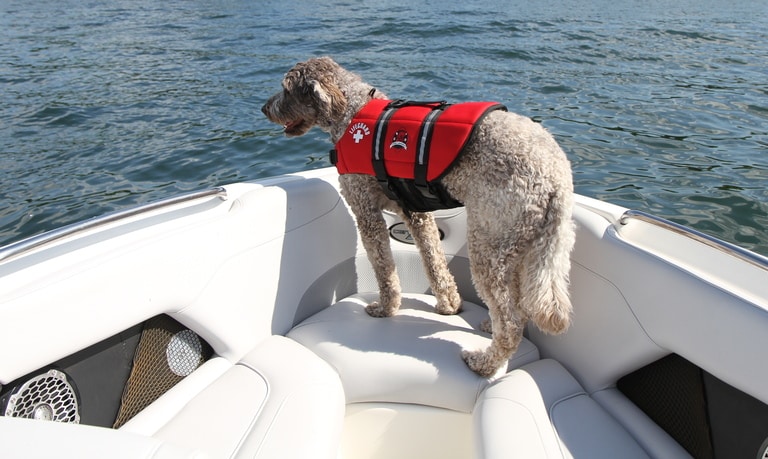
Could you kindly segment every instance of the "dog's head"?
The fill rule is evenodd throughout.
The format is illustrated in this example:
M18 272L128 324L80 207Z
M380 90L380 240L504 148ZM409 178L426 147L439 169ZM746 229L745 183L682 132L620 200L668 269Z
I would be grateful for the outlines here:
M283 90L272 96L261 109L270 121L284 125L284 133L288 136L299 136L304 134L316 125L327 131L336 123L340 122L344 115L347 104L347 99L341 89L341 79L345 72L338 64L328 57L312 59L296 64L285 76L282 82Z

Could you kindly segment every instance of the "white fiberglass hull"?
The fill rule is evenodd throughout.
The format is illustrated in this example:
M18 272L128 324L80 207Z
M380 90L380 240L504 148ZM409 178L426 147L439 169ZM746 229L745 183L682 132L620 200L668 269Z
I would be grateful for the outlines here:
M368 350L366 358L384 358L376 367L394 366L385 382L343 369L345 354L324 351L295 329L349 296L377 289L351 215L339 194L335 169L324 169L248 183L241 183L86 222L0 249L0 410L1 457L55 454L59 457L191 457L197 455L278 457L322 457L323 452L340 457L492 457L496 449L491 430L502 428L510 443L516 443L514 426L500 427L509 411L477 420L486 380L470 396L454 392L463 384L476 384L459 358L463 337L447 356L424 358L419 340L401 353ZM526 335L537 360L556 362L571 374L592 407L608 414L612 424L627 442L611 445L655 457L687 457L692 448L637 407L617 386L619 379L673 354L761 405L768 402L768 368L763 364L768 346L768 263L765 258L652 217L580 196L573 214L578 228L571 278L575 323L564 336L547 336L530 326ZM74 377L83 411L78 427L19 420L8 410L9 400L25 379L53 365L78 374L97 350L93 346L125 334L157 315L167 316L191 330L211 347L211 358L116 431L89 419L104 419L86 376ZM463 208L436 214L449 262L465 300L482 305L472 286L467 257ZM428 303L428 288L418 253L394 215L386 215L404 292L416 295L412 301ZM306 359L325 384L342 383L334 389L299 386L304 398L289 400L263 424L277 395L307 377L291 363ZM564 455L584 456L584 444L552 418L553 440ZM710 433L711 447L721 452L731 433ZM372 338L388 318L367 326ZM349 338L340 333L337 348L350 348ZM247 367L260 377L234 375ZM708 423L723 423L711 408ZM418 378L443 377L438 385ZM210 396L211 388L225 386L220 395ZM436 374L422 373L425 360ZM350 316L341 314L332 323L341 323ZM461 381L444 380L453 371ZM481 332L461 330L476 338ZM313 393L329 394L315 401Z

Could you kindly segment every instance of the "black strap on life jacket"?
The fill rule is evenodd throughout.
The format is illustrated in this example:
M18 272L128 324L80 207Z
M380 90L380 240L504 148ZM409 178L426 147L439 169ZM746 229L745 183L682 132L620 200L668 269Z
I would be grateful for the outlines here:
M434 125L439 117L449 105L446 101L417 101L395 100L386 106L376 123L374 130L374 146L372 154L372 163L374 172L378 181L387 197L399 203L405 211L426 212L441 209L460 207L464 204L452 198L440 181L429 183L427 179L427 167L429 159L429 151ZM384 163L384 150L388 139L384 138L389 121L397 110L408 106L428 106L433 109L421 126L417 142L417 155L414 170L414 179L406 179L388 176Z

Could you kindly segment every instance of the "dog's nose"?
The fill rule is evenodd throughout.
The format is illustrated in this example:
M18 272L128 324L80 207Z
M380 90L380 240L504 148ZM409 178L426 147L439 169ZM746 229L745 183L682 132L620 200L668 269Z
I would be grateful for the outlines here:
M267 115L268 107L268 103L267 101L261 108L262 113L265 115Z

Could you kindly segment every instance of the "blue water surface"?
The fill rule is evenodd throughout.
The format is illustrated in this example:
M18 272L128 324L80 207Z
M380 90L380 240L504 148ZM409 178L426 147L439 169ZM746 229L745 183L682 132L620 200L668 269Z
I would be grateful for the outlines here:
M259 109L291 65L312 56L329 55L394 98L500 101L515 111L540 121L555 135L573 163L576 189L580 193L665 217L768 255L768 0L616 0L531 2L519 0L358 0L354 1L136 0L91 1L73 0L0 1L0 245L79 220L196 189L328 165L328 138L318 130L298 139L284 139L279 127L266 122Z

